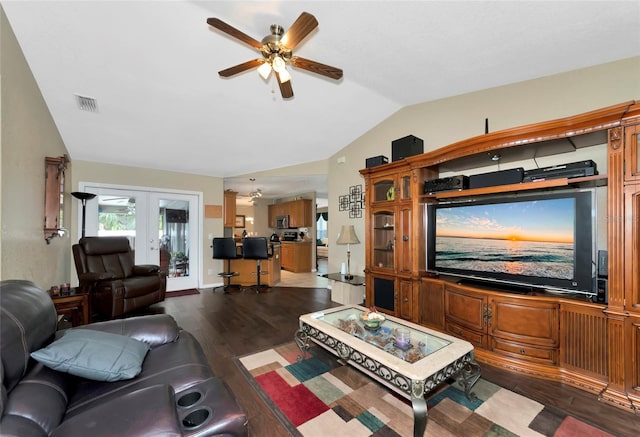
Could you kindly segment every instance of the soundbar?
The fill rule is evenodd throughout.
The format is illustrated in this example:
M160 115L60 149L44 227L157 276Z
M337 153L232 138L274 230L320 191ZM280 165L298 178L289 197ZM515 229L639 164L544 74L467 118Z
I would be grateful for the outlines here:
M477 188L501 185L504 185L521 183L523 179L524 170L521 166L517 168L474 175L469 176L469 188Z
M561 178L569 178L590 176L598 174L596 164L593 160L585 160L587 161L582 161L559 165L524 171L523 182L530 182Z

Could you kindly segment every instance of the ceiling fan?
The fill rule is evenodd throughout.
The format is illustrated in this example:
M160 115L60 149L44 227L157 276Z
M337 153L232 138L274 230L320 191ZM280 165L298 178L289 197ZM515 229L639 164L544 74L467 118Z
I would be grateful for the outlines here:
M266 80L273 69L274 70L283 99L294 97L290 79L290 75L286 68L286 64L337 80L341 78L343 74L341 69L296 56L292 54L293 49L310 33L318 26L317 18L304 11L285 33L282 26L275 24L270 26L271 34L258 41L217 18L208 18L207 23L213 27L255 48L262 54L262 58L256 59L219 71L219 75L223 77L229 77L258 66L258 73Z

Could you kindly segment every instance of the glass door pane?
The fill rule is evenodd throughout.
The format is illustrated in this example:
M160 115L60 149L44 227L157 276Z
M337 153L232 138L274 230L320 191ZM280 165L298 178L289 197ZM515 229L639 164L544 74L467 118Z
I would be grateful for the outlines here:
M97 236L126 236L129 240L132 249L136 248L136 198L132 196L120 194L102 194L97 196L98 202L98 227Z
M150 252L154 264L158 264L167 274L167 290L172 291L198 287L197 276L198 257L197 234L197 207L196 196L164 193L151 193L150 198L149 232L148 237Z

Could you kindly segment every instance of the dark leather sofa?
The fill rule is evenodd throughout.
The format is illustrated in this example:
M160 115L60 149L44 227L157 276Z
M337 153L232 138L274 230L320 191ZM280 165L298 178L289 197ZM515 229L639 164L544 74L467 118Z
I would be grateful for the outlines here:
M173 318L167 315L152 315L95 323L64 331L56 331L57 317L52 301L47 293L28 281L11 280L0 282L1 366L0 435L33 437L114 436L233 436L247 436L247 418L224 382L213 374L200 345L191 334L179 328ZM65 334L80 329L95 330L132 337L151 346L144 359L141 372L135 378L111 382L91 380L50 369L31 358L29 353L39 349Z
M162 271L158 265L134 265L134 256L127 237L85 237L72 247L80 288L91 292L92 310L104 317L111 319L164 300L166 293L166 271Z

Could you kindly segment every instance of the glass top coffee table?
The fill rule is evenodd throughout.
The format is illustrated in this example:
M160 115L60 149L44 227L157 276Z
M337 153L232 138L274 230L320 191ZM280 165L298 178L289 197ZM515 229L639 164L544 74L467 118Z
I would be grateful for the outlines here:
M427 421L427 407L425 396L448 378L461 373L466 396L473 401L475 397L470 390L480 376L480 368L474 361L473 346L468 342L421 326L401 319L385 315L386 319L378 328L367 327L361 319L362 313L369 312L366 308L354 305L348 305L300 316L299 321L300 328L295 335L295 340L302 353L298 360L303 360L312 341L338 356L343 364L350 364L405 397L411 400L414 413L414 436L423 436Z

